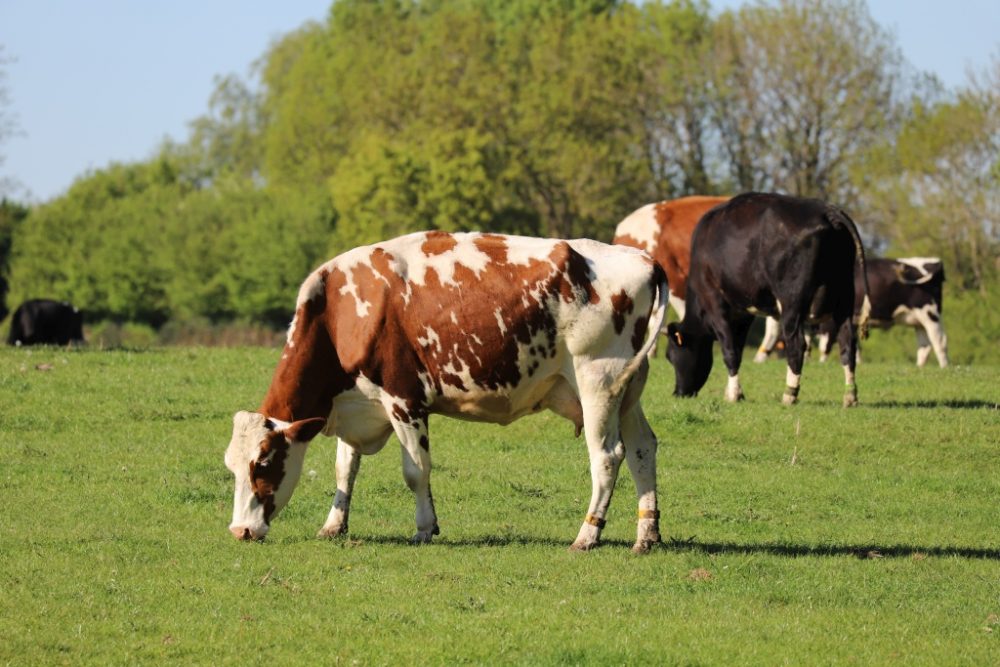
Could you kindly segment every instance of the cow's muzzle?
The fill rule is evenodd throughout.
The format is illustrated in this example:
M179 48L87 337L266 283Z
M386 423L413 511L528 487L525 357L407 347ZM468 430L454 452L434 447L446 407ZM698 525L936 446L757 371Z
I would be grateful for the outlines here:
M258 533L249 527L243 526L234 526L229 526L229 529L236 539L243 541L263 541L267 533Z

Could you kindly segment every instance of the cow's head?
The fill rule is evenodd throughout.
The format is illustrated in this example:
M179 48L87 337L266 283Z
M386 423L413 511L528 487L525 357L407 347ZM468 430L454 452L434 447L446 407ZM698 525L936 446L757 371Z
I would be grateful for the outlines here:
M229 529L238 540L262 540L268 532L270 522L287 504L301 473L307 443L319 433L326 421L321 418L307 419L290 423L270 419L261 414L242 411L235 414L233 420L233 435L225 455L225 463L235 476L235 486L233 519Z
M667 356L674 368L676 383L674 392L675 396L695 396L707 381L713 364L713 340L711 336L683 330L677 323L669 323L668 328L668 343Z

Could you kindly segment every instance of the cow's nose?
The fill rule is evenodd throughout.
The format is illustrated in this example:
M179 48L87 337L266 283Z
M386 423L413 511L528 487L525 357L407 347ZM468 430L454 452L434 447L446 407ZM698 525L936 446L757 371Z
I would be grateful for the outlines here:
M236 539L244 541L258 540L263 538L259 536L248 527L240 526L230 526L229 529Z

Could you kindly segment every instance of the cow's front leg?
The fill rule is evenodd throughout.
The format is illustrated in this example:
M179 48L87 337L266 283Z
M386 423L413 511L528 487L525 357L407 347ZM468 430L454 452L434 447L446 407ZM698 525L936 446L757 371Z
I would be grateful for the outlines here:
M588 448L592 481L592 495L587 514L576 539L571 546L571 550L584 551L598 546L620 465L625 456L625 449L619 434L618 408L621 398L612 397L596 388L587 388L585 382L581 388L581 404L583 409L584 431Z
M637 403L621 417L621 425L622 439L625 444L627 464L636 486L638 501L638 515L637 538L632 550L636 553L646 553L655 545L661 542L659 527L659 512L657 506L656 483L656 459L657 443L656 438L643 413L641 406Z
M743 350L750 327L753 321L753 317L741 317L725 323L716 328L716 333L719 340L724 362L728 371L728 378L724 398L730 402L737 402L745 399L738 375L741 364Z
M338 438L336 462L336 472L337 488L332 507L326 521L318 534L319 537L334 537L348 533L348 522L351 498L356 477L360 466L361 454L352 446Z
M421 416L405 421L393 420L393 426L401 444L403 475L408 486L415 496L416 506L416 532L410 541L416 544L431 542L433 535L440 534L430 486L431 460L429 450L427 416Z

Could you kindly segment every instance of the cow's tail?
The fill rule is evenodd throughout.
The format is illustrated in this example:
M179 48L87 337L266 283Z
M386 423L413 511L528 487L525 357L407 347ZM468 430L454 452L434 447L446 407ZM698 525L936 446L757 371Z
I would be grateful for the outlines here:
M867 275L865 255L863 245L855 223L843 209L833 206L827 206L827 220L835 227L842 227L848 230L853 239L856 253L855 261L860 265L864 288L864 298L859 312L857 325L861 338L864 339L868 337L868 327L871 310L870 293Z
M668 286L666 274L655 260L652 264L653 269L651 283L655 285L657 295L656 302L650 313L645 342L611 386L612 395L617 395L625 386L648 356L655 344L665 321L669 304L668 295Z

